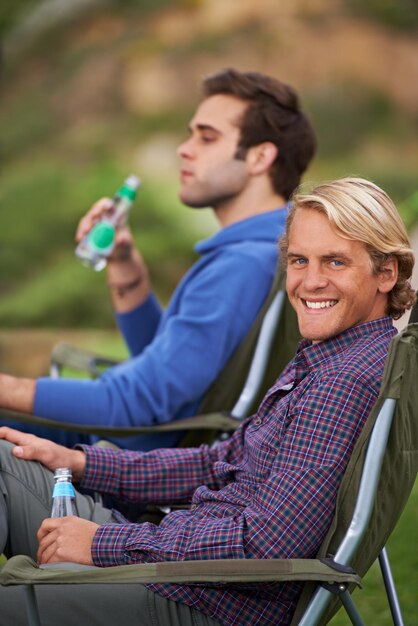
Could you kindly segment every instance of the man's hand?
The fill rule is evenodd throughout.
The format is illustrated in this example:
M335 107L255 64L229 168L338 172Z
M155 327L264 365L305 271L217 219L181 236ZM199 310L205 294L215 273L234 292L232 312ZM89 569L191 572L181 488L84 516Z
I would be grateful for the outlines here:
M114 205L112 200L109 198L102 198L95 203L90 209L81 219L78 224L75 236L76 242L81 241L90 231L97 222L104 218L111 216ZM134 244L129 229L121 225L117 228L116 239L116 244L115 253L109 258L110 262L114 259L118 260L119 257L129 258L129 253ZM120 246L127 249L122 253L118 253L117 247Z
M143 303L149 295L151 289L150 284L148 269L141 255L136 247L130 229L122 224L116 231L115 247L107 262L107 270L108 284L112 297L112 301L116 311L121 313L129 311ZM113 204L112 200L108 198L103 198L96 202L81 220L78 225L75 237L77 242L87 235L96 223L107 216L112 212Z
M67 517L45 519L42 523L37 534L39 545L37 556L38 562L42 564L56 562L74 562L92 566L91 547L96 530L99 526L93 522L80 518L72 516Z
M135 246L132 235L129 228L125 225L121 224L116 231L115 248L108 260L109 267L113 265L117 265L118 262L129 263L133 261L138 261L135 257ZM76 242L80 242L90 231L97 222L111 215L113 208L113 201L109 198L102 198L95 203L80 221L77 227L75 236ZM141 258L141 264L145 269L145 265Z
M38 461L52 471L59 467L71 467L74 481L80 481L84 472L86 461L84 452L80 450L72 450L48 440L7 427L0 427L0 439L4 439L16 445L12 453L17 457L22 459Z

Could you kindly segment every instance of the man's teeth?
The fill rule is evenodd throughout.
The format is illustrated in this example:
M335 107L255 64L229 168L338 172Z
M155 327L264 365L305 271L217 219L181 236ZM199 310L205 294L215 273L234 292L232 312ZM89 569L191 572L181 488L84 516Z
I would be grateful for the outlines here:
M314 302L306 300L305 299L306 306L311 309L321 309L333 307L337 302L336 300L330 300L318 302Z

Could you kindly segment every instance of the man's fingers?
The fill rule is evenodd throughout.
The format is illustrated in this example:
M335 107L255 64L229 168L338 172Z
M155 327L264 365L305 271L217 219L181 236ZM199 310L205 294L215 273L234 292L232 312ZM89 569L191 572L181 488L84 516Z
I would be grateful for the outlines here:
M26 434L16 430L6 427L0 427L0 439L3 439L15 445L12 452L16 457L27 459L31 459L33 453L31 449L34 446L30 444L36 439L35 436Z
M20 444L16 444L12 451L12 455L19 457L19 459L25 459L28 461L39 461L43 463L47 463L51 456L50 451L37 443L24 443Z
M66 518L60 517L62 518L47 518L42 521L42 523L37 532L37 536L38 542L41 542L46 536L50 535L52 531L58 528L62 525L63 521Z
M58 537L58 531L56 530L45 535L39 543L37 554L37 559L39 563L45 563L49 561L56 550L56 545Z
M14 455L19 458L28 458L27 453L27 447L19 446L15 446L12 451L13 455Z
M37 555L37 559L39 563L45 563L49 561L56 550L56 546L59 536L60 530L65 518L46 518L42 523L37 533L37 537L39 545Z
M59 539L59 534L57 530L53 532L48 534L42 541L39 545L38 550L36 557L38 563L50 563L53 561L60 561L64 560L60 556L61 549Z
M17 445L26 445L31 442L37 438L33 435L22 432L18 430L4 426L0 428L0 439L4 439L8 441Z
M37 536L39 542L39 546L37 556L39 562L43 563L61 561L70 561L92 565L91 548L93 538L98 527L98 525L88 520L72 516L68 516L61 518L50 518L43 521L38 531Z
M109 198L102 198L94 204L88 212L80 221L77 228L75 237L76 241L80 241L91 229L95 222L106 214L113 206L113 201Z
M20 459L38 461L47 467L52 470L61 465L65 466L67 462L66 456L68 456L67 451L54 443L34 437L34 441L26 444L16 445L12 450L13 455Z

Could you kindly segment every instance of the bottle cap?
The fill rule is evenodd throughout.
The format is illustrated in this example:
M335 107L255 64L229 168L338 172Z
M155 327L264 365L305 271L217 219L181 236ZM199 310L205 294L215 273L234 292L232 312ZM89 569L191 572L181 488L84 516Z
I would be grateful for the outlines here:
M104 222L100 222L91 230L88 236L89 242L92 246L99 250L104 250L108 248L113 244L115 237L115 230L114 226L110 223Z
M136 197L136 190L140 187L141 183L140 179L134 175L127 176L127 178L121 188L118 190L117 195L126 197L133 202Z
M54 476L55 478L62 477L70 477L70 479L72 475L72 471L71 468L66 467L62 467L60 468L56 468L54 471Z
M129 175L126 179L124 183L124 186L126 186L135 190L136 190L140 187L141 183L140 179L137 176L133 175Z

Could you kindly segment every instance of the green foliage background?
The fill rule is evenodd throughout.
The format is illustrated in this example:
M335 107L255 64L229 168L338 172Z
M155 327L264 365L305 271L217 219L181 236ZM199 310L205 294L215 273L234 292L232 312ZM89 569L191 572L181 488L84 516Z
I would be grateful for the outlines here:
M2 328L43 327L76 327L111 328L113 323L104 279L80 265L74 258L74 233L78 220L98 197L112 194L132 170L144 179L131 220L135 237L148 262L158 295L165 302L182 274L194 259L193 242L213 232L216 224L203 212L190 211L177 201L176 166L169 171L158 165L143 172L136 156L140 147L161 136L170 139L163 153L174 153L174 146L185 136L188 120L198 100L198 83L208 64L214 69L236 63L250 43L273 67L275 55L285 64L286 51L281 34L269 31L269 15L250 13L246 20L235 19L230 27L194 32L188 18L195 21L211 0L101 2L85 1L85 10L52 22L40 32L30 30L24 18L40 3L24 0L3 3L0 12L0 31L4 44L0 104L0 323ZM415 223L418 212L417 178L418 160L418 111L399 106L388 92L352 76L339 75L317 85L296 77L296 86L318 132L320 147L318 157L305 178L312 181L354 174L372 178L394 197L409 228ZM387 39L403 37L407 42L417 31L418 9L413 0L374 2L340 1L317 10L299 1L296 16L305 31L321 37L338 7L338 19L357 20L364 27L384 29ZM142 110L128 105L120 77L127 65L149 60L176 69L182 82L173 86L176 97L166 107L158 110ZM184 21L184 36L170 37L157 25L172 18ZM103 89L97 80L111 72L115 80ZM265 70L261 60L254 69ZM322 60L313 58L312 68ZM296 45L303 45L303 35Z

